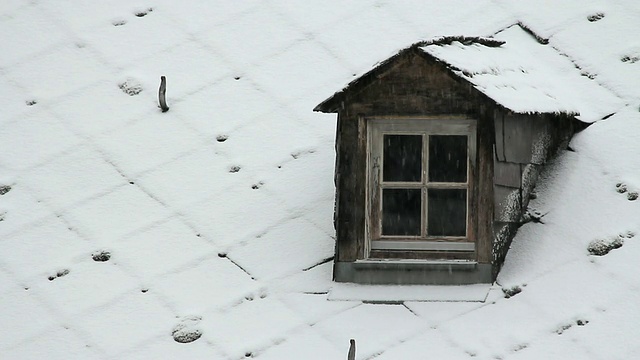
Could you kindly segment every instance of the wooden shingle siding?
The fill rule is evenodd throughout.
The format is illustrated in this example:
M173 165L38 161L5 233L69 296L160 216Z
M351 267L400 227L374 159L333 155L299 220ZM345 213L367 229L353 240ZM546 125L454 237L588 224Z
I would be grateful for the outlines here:
M497 161L495 158L494 169L494 183L501 186L515 188L520 188L522 183L522 171L523 165L518 163L513 163Z
M498 155L498 159L506 162L522 164L526 164L531 161L533 132L532 131L532 123L536 120L536 116L530 116L518 114L508 114L496 119L496 142L502 150L502 156Z
M419 51L408 51L399 57L396 64L382 73L375 76L365 88L346 95L345 101L349 114L362 114L368 116L405 115L469 114L477 112L479 101L488 101L483 95L479 93L468 83L450 74L445 65L429 58Z

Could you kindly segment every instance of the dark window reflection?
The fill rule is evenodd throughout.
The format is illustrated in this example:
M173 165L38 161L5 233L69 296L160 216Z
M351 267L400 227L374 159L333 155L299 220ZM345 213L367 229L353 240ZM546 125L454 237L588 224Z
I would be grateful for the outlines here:
M422 135L384 135L383 143L383 181L396 181L417 182L421 182L422 166Z
M417 236L421 235L421 189L383 189L382 204L382 235L412 235Z
M466 213L467 207L466 203L467 193L466 189L428 189L428 218L427 231L429 236L466 236Z
M467 174L467 137L456 135L431 135L429 138L429 166L428 177L430 182L466 182Z

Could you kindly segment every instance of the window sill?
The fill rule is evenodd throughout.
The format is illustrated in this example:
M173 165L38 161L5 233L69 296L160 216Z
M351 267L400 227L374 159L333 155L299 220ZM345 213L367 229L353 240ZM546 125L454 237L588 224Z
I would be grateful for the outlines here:
M358 260L354 262L354 266L357 270L360 267L364 268L373 266L382 267L388 266L391 267L404 267L409 268L413 267L422 268L430 268L428 267L440 268L444 266L462 270L463 269L471 269L476 268L478 264L476 261L464 260L432 260L410 259L367 259L363 260Z
M409 285L413 284L434 285L460 285L492 282L492 264L480 264L475 261L463 260L411 260L367 259L353 262L336 262L334 266L335 282L349 282L365 284L390 284Z
M475 251L475 243L466 241L427 241L387 240L375 240L371 242L371 250L422 250L445 251Z

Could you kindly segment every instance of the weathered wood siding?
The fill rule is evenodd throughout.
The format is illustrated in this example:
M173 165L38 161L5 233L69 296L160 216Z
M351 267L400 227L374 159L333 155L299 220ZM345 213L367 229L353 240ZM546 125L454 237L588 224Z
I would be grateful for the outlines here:
M493 193L494 189L493 184L494 164L493 159L495 139L494 132L493 112L498 110L484 110L480 115L478 126L478 177L476 193L477 203L476 209L478 226L477 259L478 263L491 263L493 258L492 253L493 239L494 241L493 224L494 198Z
M425 55L421 52L409 52L399 58L387 71L376 76L369 85L359 91L346 94L344 103L346 111L351 114L362 114L367 116L378 115L428 115L451 114L477 114L479 105L490 102L487 98L473 88L469 83L451 75L445 65Z
M340 113L338 119L338 135L336 145L336 168L335 172L336 194L335 218L336 238L336 261L353 261L358 258L360 244L364 244L365 189L362 179L366 179L366 157L359 145L359 122L357 118L350 118Z

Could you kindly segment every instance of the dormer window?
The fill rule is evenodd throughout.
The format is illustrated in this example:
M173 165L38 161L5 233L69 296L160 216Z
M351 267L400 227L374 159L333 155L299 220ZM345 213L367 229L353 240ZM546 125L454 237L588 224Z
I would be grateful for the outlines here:
M335 281L374 284L453 284L491 283L495 281L514 236L525 220L529 198L545 161L568 142L577 126L576 99L590 93L579 101L586 110L593 109L592 103L615 104L619 100L580 74L572 63L519 26L512 26L489 38L453 36L418 42L384 61L317 106L314 110L337 114L335 186L336 196L334 219L336 241L333 277Z

